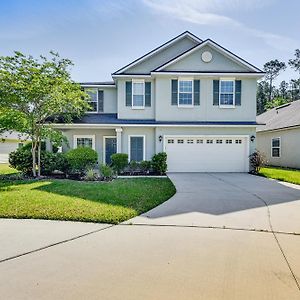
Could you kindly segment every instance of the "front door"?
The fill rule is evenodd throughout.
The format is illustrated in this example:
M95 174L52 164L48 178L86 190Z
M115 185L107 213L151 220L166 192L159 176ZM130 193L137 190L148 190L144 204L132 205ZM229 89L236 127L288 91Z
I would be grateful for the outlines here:
M117 141L116 137L105 137L105 163L109 165L111 164L111 155L116 153L117 149Z

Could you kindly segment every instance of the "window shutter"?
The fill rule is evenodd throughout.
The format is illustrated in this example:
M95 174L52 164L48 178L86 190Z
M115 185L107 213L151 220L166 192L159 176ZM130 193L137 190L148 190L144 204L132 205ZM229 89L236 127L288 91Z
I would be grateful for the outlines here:
M145 82L145 106L147 107L151 107L151 82Z
M213 105L219 105L219 80L213 80Z
M102 90L98 90L98 112L103 112L104 110L104 92Z
M172 80L171 85L171 105L178 105L178 80Z
M241 80L236 80L235 83L235 105L240 106L241 104Z
M200 80L194 80L194 105L200 105Z
M126 81L126 106L132 106L132 81Z

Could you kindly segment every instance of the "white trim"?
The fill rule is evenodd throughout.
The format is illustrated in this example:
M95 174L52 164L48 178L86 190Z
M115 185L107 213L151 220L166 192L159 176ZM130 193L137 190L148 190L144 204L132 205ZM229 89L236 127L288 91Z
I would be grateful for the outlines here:
M73 129L87 128L88 129L100 128L105 129L114 129L121 126L124 127L182 127L191 128L196 127L211 128L215 127L234 128L240 127L245 128L255 128L258 126L256 125L225 125L219 124L221 125L215 124L208 125L196 124L60 124L56 123L58 124L51 124L52 127L66 129L70 128Z
M151 77L150 73L149 75L145 74L116 74L111 76L113 77L111 78L142 78L140 79L147 78L151 78Z
M105 87L112 88L116 88L116 85L115 84L107 85L89 85L81 84L80 86L84 88L107 88Z
M117 136L103 136L103 164L106 164L106 138L115 138L116 140L116 146L118 149L118 143Z
M219 108L235 108L235 78L220 78L219 81ZM233 103L232 105L228 104L227 105L225 104L221 104L221 82L224 82L227 81L233 82Z
M143 137L143 160L145 160L146 154L146 135L142 135L138 134L139 135L128 135L128 159L129 163L131 161L130 152L131 152L131 148L130 141L131 137Z
M156 48L156 50L153 50L147 54L141 57L135 61L119 70L115 72L116 74L121 73L130 68L138 64L157 53L158 52L168 47L172 44L185 37L187 37L201 44L202 40L192 35L188 32L183 32L185 33L181 34L175 38Z
M258 128L257 132L258 134L263 133L273 132L280 131L291 130L300 128L300 125L294 125L286 127L274 129L259 130L259 126L265 126L263 125L257 125L257 130Z
M145 80L143 79L133 79L132 82L132 93L131 97L132 95L131 105L132 103L131 108L133 109L142 110L140 109L145 109ZM134 96L133 87L134 83L138 83L143 84L143 105L141 106L134 106L134 102L133 98Z
M277 158L281 158L281 137L271 137L271 157L276 159ZM279 139L279 147L273 147L273 139ZM279 156L273 156L273 148L278 148L279 150Z
M178 92L178 107L181 108L193 108L194 106L194 79L189 77L183 78L185 77L181 77L180 79L179 77L177 81L178 87L177 86ZM180 81L187 81L192 82L192 104L181 104L179 103L180 87ZM183 93L189 94L191 93L184 92L180 92Z
M92 140L92 149L95 150L95 135L73 135L73 149L76 149L77 147L77 139L80 138L91 138Z
M186 134L180 135L181 134L177 135L163 135L163 151L166 152L166 144L167 146L166 140L169 138L187 138L187 137L203 139L216 138L228 138L232 139L237 138L244 138L246 143L246 148L245 146L246 151L245 156L246 157L245 162L244 169L245 167L245 172L249 172L249 159L246 159L249 157L250 151L250 139L249 135L217 135L219 134L211 135L212 134L206 135L190 135Z
M232 73L228 72L224 73L218 72L213 73L199 72L171 72L173 71L165 72L161 72L153 71L152 70L151 75L163 75L170 76L168 75L178 76L182 76L186 75L191 76L191 75L196 76L202 76L207 78L223 76L231 76L242 77L259 78L257 79L264 77L264 73L257 73L249 72L238 73L240 72Z
M260 72L262 71L253 66L234 55L227 50L222 48L214 42L210 40L208 40L204 42L195 47L172 60L158 68L154 71L160 71L169 66L175 63L185 57L198 50L207 45L209 45L225 55L226 56L240 65L248 68L256 72Z

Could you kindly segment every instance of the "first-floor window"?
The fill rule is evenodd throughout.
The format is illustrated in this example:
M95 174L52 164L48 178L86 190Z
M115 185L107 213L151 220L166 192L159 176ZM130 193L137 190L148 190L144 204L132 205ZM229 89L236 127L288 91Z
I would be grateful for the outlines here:
M98 110L98 90L96 89L88 88L90 89L85 89L85 91L89 96L88 102L90 106L89 112L97 112Z
M219 105L222 106L234 106L234 96L235 82L232 80L220 80L220 86Z
M178 83L178 92L179 90L178 97L178 104L183 106L186 105L193 105L193 81L191 80L179 80Z
M94 136L74 136L74 148L87 147L94 149L95 147L95 143Z
M272 151L271 149L272 153L271 152L272 156L273 157L280 157L280 146L281 148L280 141L281 143L280 138L273 138L272 141Z
M136 162L143 161L145 158L144 140L144 136L130 136L130 161L138 161Z
M144 96L145 98L144 91L144 81L133 81L132 84L132 107L137 107L135 108L144 107Z

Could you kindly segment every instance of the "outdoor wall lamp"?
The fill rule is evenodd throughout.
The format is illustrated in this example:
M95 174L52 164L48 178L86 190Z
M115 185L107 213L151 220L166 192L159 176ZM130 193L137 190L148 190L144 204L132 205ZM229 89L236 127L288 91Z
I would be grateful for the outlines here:
M161 134L158 139L159 139L159 142L162 142L163 136Z
M254 142L255 138L255 136L253 134L250 138L251 142Z

